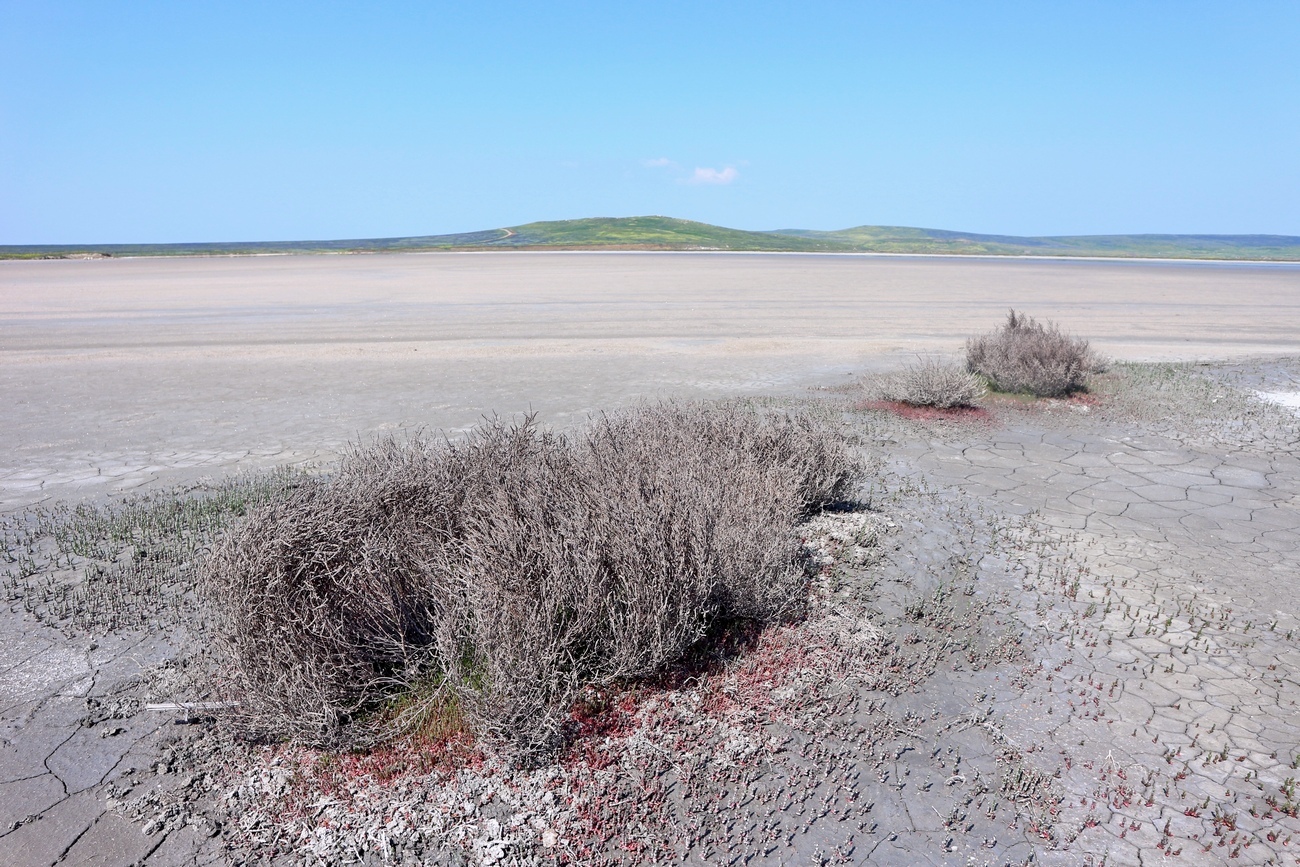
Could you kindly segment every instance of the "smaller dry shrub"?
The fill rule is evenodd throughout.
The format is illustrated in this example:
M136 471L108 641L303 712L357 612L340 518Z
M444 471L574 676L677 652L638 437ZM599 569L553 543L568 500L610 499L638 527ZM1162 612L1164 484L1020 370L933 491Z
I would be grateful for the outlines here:
M1052 322L1041 323L1026 315L1012 310L1001 329L967 340L967 370L985 378L993 388L1004 392L1029 394L1041 397L1061 396L1085 389L1088 375L1102 369L1102 361L1091 349L1087 340L1065 334Z
M909 364L901 371L881 376L876 383L882 399L910 405L946 409L972 406L985 392L985 387L978 377L959 364L932 357L923 357L913 364Z

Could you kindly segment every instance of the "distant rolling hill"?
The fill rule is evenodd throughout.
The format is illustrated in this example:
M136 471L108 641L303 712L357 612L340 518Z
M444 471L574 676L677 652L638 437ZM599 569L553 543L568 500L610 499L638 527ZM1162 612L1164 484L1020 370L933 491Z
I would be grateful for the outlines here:
M1300 261L1300 237L1273 235L1115 235L1027 237L981 234L906 227L864 226L835 231L798 230L746 231L661 216L618 218L597 218L531 223L513 227L457 234L328 241L0 246L0 258L74 258L108 256L177 256L384 252L507 249L531 249L819 252L1021 256L1211 259L1258 261Z

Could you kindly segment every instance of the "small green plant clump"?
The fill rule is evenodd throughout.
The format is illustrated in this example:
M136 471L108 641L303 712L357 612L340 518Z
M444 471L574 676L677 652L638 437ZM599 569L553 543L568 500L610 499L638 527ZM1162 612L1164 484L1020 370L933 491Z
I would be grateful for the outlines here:
M806 416L757 413L736 407L667 404L599 418L577 436L554 433L532 423L487 422L465 440L387 439L349 453L333 473L255 511L219 544L203 570L203 587L232 666L232 681L243 719L258 730L323 743L345 743L430 725L430 716L450 709L474 730L529 752L558 744L566 712L585 687L651 675L683 658L716 622L731 618L768 621L796 612L808 584L796 524L812 510L845 497L856 470L842 437Z
M884 400L916 406L948 409L973 406L986 390L981 380L959 364L932 357L923 357L913 364L908 365L901 371L881 376L878 381L878 388Z
M1013 309L1001 329L967 340L967 370L985 378L993 389L1004 392L1029 394L1040 397L1060 397L1085 389L1089 375L1104 369L1101 360L1091 349L1087 340L1065 334L1052 322L1042 323Z

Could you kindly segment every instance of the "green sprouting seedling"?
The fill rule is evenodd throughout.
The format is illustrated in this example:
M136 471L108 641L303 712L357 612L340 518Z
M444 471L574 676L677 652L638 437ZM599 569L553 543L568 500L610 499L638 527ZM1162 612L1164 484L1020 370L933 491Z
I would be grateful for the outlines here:
M6 520L2 530L6 551L17 557L17 574L11 570L5 592L11 601L20 601L27 612L87 631L104 631L179 616L187 609L194 563L223 530L256 506L284 496L307 476L303 470L285 467L259 474L238 476L216 483L122 497L100 504L86 503L35 508Z

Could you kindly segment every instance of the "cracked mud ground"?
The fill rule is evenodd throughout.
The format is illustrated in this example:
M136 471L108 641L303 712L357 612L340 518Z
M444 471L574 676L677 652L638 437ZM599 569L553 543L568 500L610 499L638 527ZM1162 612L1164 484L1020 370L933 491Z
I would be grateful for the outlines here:
M761 636L739 660L703 678L630 695L556 765L520 773L482 761L470 772L433 768L393 775L351 765L346 787L312 790L311 785L340 779L316 753L285 748L234 749L203 724L180 726L140 711L144 701L183 696L189 641L174 628L72 637L31 617L16 600L7 608L0 668L0 863L13 865L274 862L592 863L1299 864L1300 625L1294 600L1300 578L1300 426L1295 416L1256 401L1249 390L1295 381L1300 365L1292 361L1136 374L1102 389L1099 403L990 401L988 421L911 421L865 410L854 393L823 395L812 402L841 415L878 467L857 511L824 515L808 526L809 544L822 563L808 619Z

